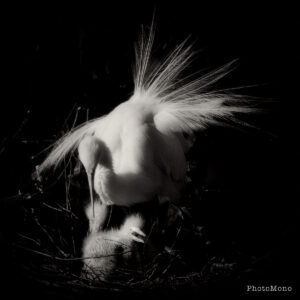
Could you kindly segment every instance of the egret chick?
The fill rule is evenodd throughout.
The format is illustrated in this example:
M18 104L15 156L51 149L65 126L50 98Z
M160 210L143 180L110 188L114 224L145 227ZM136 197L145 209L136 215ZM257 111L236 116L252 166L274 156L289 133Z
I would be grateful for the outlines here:
M120 229L112 229L105 231L101 231L97 233L91 233L85 238L82 249L84 265L83 270L89 273L95 274L102 279L106 279L114 271L117 266L118 261L127 261L133 256L133 247L135 242L144 243L145 234L142 229L144 221L140 214L135 214L127 217Z

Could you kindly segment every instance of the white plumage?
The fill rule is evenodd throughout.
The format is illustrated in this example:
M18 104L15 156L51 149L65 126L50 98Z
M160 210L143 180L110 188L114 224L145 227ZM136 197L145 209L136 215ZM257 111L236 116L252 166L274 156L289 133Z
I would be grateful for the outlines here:
M235 121L234 114L253 112L254 110L238 97L222 92L216 92L210 91L211 86L229 72L231 64L226 65L199 78L191 80L190 77L182 77L182 73L192 61L193 53L190 46L186 46L186 42L182 43L162 61L155 65L151 65L151 50L153 42L153 30L151 30L147 40L143 34L136 49L135 86L133 94L128 101L122 103L107 115L90 121L72 130L59 140L52 151L40 167L40 172L52 167L57 167L67 154L72 153L78 149L80 158L88 174L92 201L94 191L98 194L102 203L128 206L137 203L150 201L156 197L166 200L176 200L180 195L181 188L185 181L186 165L185 153L191 145L193 131L202 130L213 124L225 124L224 121Z
M83 270L88 273L92 273L96 275L100 278L104 279L114 271L118 262L126 262L133 256L133 243L136 242L144 243L143 239L145 235L141 229L142 229L144 222L142 217L138 214L128 216L122 226L118 229L111 229L106 231L92 232L86 237L83 243L83 250L82 248L84 266ZM101 211L106 205L95 206L96 215L102 215Z

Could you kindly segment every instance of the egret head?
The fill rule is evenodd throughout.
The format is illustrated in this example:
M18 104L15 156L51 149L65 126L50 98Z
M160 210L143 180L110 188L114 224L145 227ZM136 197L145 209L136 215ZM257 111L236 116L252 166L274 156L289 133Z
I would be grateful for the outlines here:
M95 217L94 206L94 199L93 190L94 192L93 180L95 169L100 160L101 156L101 143L99 143L99 140L95 138L96 137L90 135L86 135L81 141L79 144L78 149L79 158L83 165L86 171L88 179L89 189L91 201L93 215L93 219Z
M94 178L95 170L98 164L111 168L112 162L110 152L108 148L104 142L94 136L90 135L86 135L79 144L78 149L79 158L83 165L86 171L88 179L89 189L91 201L92 206L93 218L95 217L94 206L94 197L93 193L94 189Z
M97 164L99 163L101 156L101 143L98 139L93 136L89 135L86 135L81 141L79 144L78 149L79 158L83 165L87 173L93 173L95 169Z

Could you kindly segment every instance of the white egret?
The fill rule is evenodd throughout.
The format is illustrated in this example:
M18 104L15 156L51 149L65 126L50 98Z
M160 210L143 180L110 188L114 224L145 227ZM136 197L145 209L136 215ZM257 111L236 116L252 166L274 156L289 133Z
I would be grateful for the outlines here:
M190 138L195 130L202 130L213 124L224 125L226 120L235 121L234 114L253 112L254 110L238 97L224 92L217 92L211 91L211 86L230 72L231 63L193 80L188 77L183 77L182 73L189 65L193 56L191 46L186 46L186 42L181 43L159 64L151 65L151 50L153 42L153 30L151 30L148 39L142 36L136 50L136 64L134 78L135 86L133 94L128 101L122 103L107 115L90 121L70 131L58 141L52 151L40 167L40 172L52 167L57 167L68 153L72 153L78 149L80 159L84 166L87 173L92 205L94 201L94 191L98 194L102 203L127 206L152 200L156 198L167 200L175 200L179 198L181 189L184 184L187 166L185 155L191 144Z

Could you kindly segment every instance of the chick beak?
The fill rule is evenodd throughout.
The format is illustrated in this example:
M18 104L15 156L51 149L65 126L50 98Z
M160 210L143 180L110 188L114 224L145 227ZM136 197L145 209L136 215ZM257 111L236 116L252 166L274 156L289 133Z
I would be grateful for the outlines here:
M93 219L95 217L94 206L94 198L93 193L94 187L93 178L94 172L90 172L88 173L87 173L89 188L91 202L93 215Z

